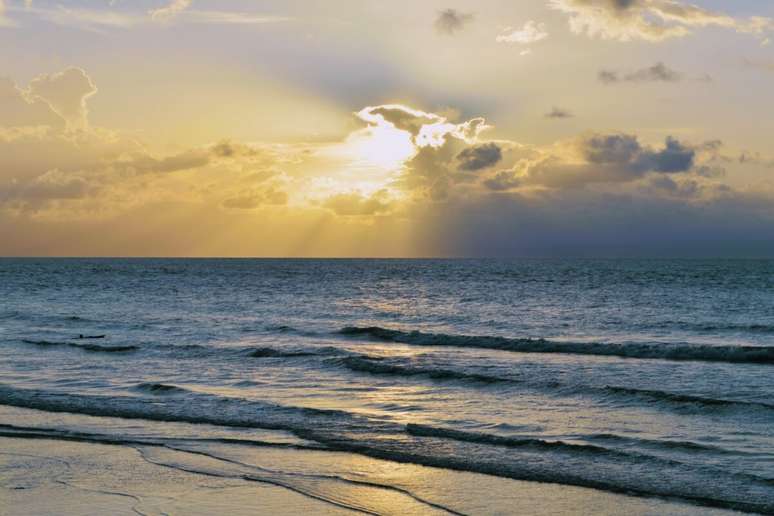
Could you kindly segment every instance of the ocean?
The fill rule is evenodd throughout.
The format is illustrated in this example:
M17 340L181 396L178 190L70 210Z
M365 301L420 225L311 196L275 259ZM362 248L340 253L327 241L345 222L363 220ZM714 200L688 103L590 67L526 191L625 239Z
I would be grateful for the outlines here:
M288 446L324 454L344 452L380 460L520 480L579 487L684 503L700 514L706 506L774 515L774 260L556 260L0 259L0 434L117 443L166 443L176 438L217 460L217 446L229 443ZM352 509L325 485L326 471L305 471L273 481ZM431 508L466 512L422 495L405 485L386 485Z

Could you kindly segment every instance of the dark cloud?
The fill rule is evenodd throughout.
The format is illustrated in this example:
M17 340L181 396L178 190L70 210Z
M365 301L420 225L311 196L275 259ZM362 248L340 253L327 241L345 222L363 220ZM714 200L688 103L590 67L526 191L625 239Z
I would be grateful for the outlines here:
M636 5L641 3L641 0L608 0L608 3L612 4L615 9L622 10L628 9Z
M211 147L211 152L215 157L224 158L232 158L250 156L256 156L260 154L259 151L245 144L233 142L229 140L224 140Z
M560 108L555 106L552 110L545 114L545 118L556 119L560 119L573 118L574 114L568 110Z
M608 84L619 82L620 80L618 73L613 71L607 70L602 70L598 72L598 79L602 82Z
M589 163L598 164L603 164L614 163L618 164L627 163L632 163L635 157L642 149L636 136L627 134L611 134L607 135L595 134L580 140L579 145L582 153Z
M622 133L607 134L591 134L568 144L561 145L557 153L545 154L533 160L521 160L510 170L502 171L484 181L484 186L494 191L507 190L525 185L541 186L558 189L569 188L578 188L597 183L625 183L635 181L649 174L677 174L695 171L696 150L671 137L666 138L664 147L659 149L641 144L636 136ZM577 158L567 159L567 153L578 154Z
M462 13L454 9L446 9L439 12L434 24L437 31L443 34L452 35L464 29L466 25L473 21L474 15L470 13Z
M667 66L664 63L660 62L652 66L626 73L623 74L617 71L609 70L601 70L598 74L598 79L605 84L612 84L622 82L638 83L659 82L677 82L683 80L683 75Z
M629 170L635 175L651 171L666 173L686 172L693 166L696 150L681 143L671 136L666 138L665 147L659 151L644 147L640 144L636 136L625 134L613 134L611 135L593 135L581 141L580 145L582 152L590 164L609 164L622 166Z
M642 146L636 136L625 134L614 134L610 135L593 135L581 141L580 146L582 152L590 164L611 166L613 171L623 180L630 178L635 178L649 172L668 173L675 173L688 172L693 167L696 151L692 148L683 144L671 136L666 138L664 148L658 150Z
M649 150L642 153L640 166L650 171L666 173L677 173L689 171L693 166L696 153L694 149L690 148L671 137L667 137L664 149L655 152Z
M457 154L456 158L459 162L458 169L465 171L476 171L491 167L501 161L502 157L502 149L495 143L491 142L466 148Z
M504 191L519 187L522 183L512 170L502 170L492 177L484 181L484 185L489 189L495 191Z

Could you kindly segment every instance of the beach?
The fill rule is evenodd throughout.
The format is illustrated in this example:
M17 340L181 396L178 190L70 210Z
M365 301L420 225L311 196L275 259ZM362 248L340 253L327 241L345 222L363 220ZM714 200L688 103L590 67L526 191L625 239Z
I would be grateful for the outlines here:
M544 515L597 514L642 514L681 515L695 514L695 506L678 502L620 495L592 489L519 481L374 459L352 454L288 448L292 435L262 435L266 444L197 442L193 440L140 436L129 440L127 435L95 434L64 430L69 426L102 428L119 425L137 427L132 421L107 421L103 418L66 416L57 423L57 433L44 428L48 415L35 410L0 409L1 419L34 426L0 426L0 513L10 516L28 514L93 515L104 514L304 514L519 514ZM736 514L732 511L703 509L702 514Z

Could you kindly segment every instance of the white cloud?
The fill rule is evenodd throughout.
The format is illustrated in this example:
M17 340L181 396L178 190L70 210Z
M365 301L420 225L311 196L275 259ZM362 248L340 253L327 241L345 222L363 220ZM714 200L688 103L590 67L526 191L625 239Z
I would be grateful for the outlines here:
M44 101L50 106L51 110L63 118L70 129L86 129L88 125L86 100L97 92L96 88L91 79L82 69L73 67L59 73L37 76L29 85L29 96Z
M29 6L26 11L50 23L100 33L107 29L129 29L150 24L161 25L175 20L176 22L202 24L214 24L255 25L288 21L292 18L282 16L264 15L259 13L217 10L202 10L190 9L190 2L175 2L165 7L150 11L146 14L124 9L104 8L74 8L61 5L44 7ZM3 17L0 9L0 27L3 23ZM8 24L13 25L12 20L6 19Z
M540 23L533 20L529 20L520 28L514 28L510 27L506 29L503 34L497 36L496 42L527 45L532 44L548 38L549 34L544 23Z
M164 7L159 8L149 11L149 13L154 22L167 22L175 17L190 7L191 3L191 0L172 0L169 4Z

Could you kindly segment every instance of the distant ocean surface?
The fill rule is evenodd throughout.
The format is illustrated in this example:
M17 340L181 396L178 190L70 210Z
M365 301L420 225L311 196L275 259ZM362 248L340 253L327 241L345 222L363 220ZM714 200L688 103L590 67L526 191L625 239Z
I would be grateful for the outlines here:
M138 429L146 422L201 423L202 440L220 428L287 430L307 444L374 457L518 479L591 487L607 491L677 499L700 505L774 514L774 261L612 260L500 260L0 259L0 405L55 413L130 418ZM46 431L66 432L52 423Z

